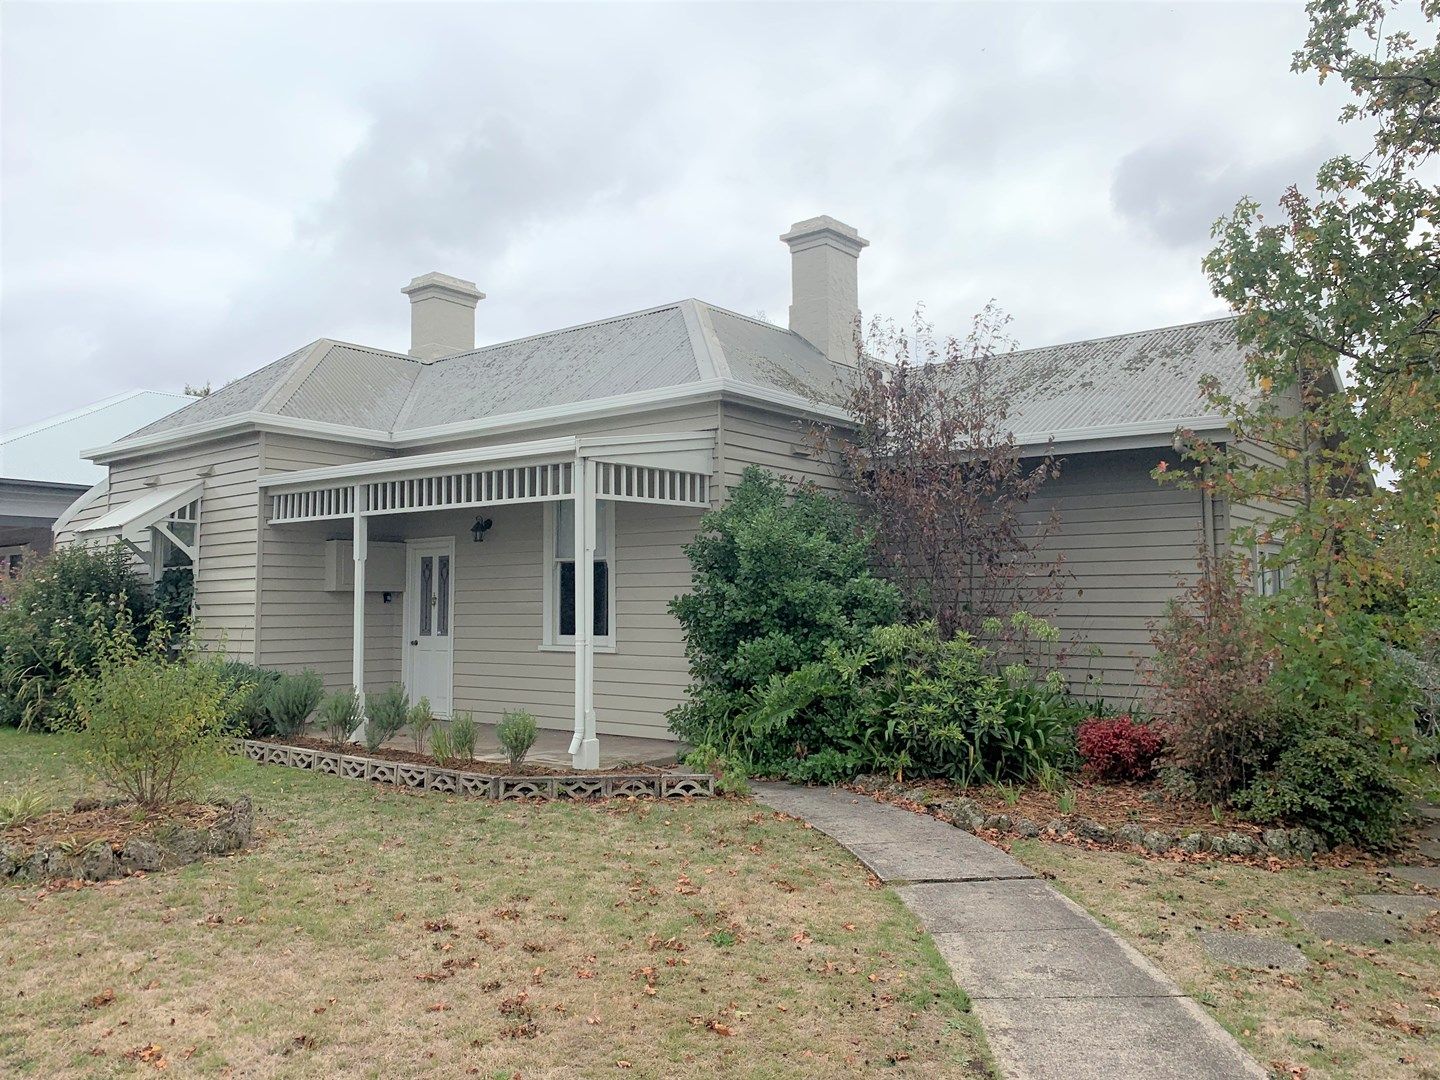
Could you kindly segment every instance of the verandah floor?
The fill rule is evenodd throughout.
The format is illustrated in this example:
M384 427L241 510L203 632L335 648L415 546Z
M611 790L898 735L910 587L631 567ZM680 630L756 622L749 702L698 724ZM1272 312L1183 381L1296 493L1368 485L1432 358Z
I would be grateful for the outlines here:
M637 764L662 766L676 763L682 745L674 741L639 737L599 734L600 768L608 769ZM568 730L542 728L525 760L529 763L568 769L573 764L569 749L572 732ZM476 759L484 761L505 762L509 757L500 745L494 724L477 723ZM413 737L403 729L400 734L381 745L395 750L412 751L416 749ZM430 753L427 739L421 753Z

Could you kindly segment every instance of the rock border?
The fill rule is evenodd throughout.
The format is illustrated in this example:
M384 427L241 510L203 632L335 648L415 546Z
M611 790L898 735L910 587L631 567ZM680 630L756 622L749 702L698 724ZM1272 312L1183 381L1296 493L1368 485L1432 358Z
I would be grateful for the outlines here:
M587 773L547 776L494 774L451 769L367 756L242 738L231 745L231 752L260 764L274 764L330 775L405 788L500 801L524 799L600 799L618 797L657 798L714 797L715 776L708 774L677 771L598 775Z
M1330 850L1326 840L1309 828L1264 828L1260 840L1231 829L1217 834L1193 828L1173 829L1148 829L1135 823L1109 827L1080 815L1059 816L1042 824L1023 817L990 813L970 798L936 799L924 788L862 777L851 786L867 795L906 800L968 832L990 831L1024 838L1071 838L1119 848L1137 848L1148 854L1161 855L1174 851L1184 854L1212 854L1216 856L1273 856L1279 858L1310 858Z
M151 872L189 864L208 857L236 852L249 845L254 836L254 809L249 796L215 802L229 811L209 827L199 828L163 822L149 832L131 836L118 846L101 839L78 850L51 841L29 851L0 843L0 882L15 884L57 879L101 881L122 877L136 871Z

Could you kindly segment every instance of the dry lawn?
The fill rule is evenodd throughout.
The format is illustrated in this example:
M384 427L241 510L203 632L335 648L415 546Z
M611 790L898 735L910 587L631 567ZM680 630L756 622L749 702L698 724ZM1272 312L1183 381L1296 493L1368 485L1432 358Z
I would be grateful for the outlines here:
M238 856L97 886L0 888L0 1074L50 1077L172 1075L581 1077L840 1076L876 1071L898 1076L979 1076L986 1054L977 1025L931 944L890 891L877 887L851 858L824 837L745 802L503 805L399 791L235 760L216 783L217 792L253 795L265 834L256 849ZM81 793L62 738L0 731L0 797L38 784L63 799Z
M1180 863L1034 841L1020 841L1012 852L1035 869L1052 874L1056 885L1124 935L1202 1003L1275 1075L1292 1078L1344 1077L1351 1078L1440 1077L1440 924L1413 925L1414 939L1389 945L1354 945L1317 939L1298 921L1300 912L1357 905L1356 894L1403 891L1404 884L1370 870L1292 868L1276 871L1225 863ZM1243 930L1282 938L1298 945L1312 965L1298 974L1235 970L1211 961L1199 945L1197 930Z

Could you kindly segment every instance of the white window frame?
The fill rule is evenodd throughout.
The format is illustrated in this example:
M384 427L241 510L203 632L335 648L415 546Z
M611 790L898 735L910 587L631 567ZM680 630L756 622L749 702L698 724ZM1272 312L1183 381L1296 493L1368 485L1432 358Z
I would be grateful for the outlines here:
M543 589L541 650L574 652L575 637L558 633L559 560L556 550L556 532L560 501L544 504L543 523ZM616 584L617 580L617 539L615 527L615 502L611 500L596 500L597 524L609 539L609 552L596 560L608 563L607 589L610 633L606 635L594 635L593 642L597 652L615 653L617 644Z
M1266 559L1276 553L1257 548L1255 552L1255 591L1258 596L1266 597L1278 595L1288 585L1289 579L1288 568L1283 566L1269 567L1265 565Z

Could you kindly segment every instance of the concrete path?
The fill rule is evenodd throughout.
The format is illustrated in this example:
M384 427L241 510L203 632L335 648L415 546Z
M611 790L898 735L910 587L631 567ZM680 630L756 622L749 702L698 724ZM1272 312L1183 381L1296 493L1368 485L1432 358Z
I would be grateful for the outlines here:
M757 783L755 796L770 807L803 819L850 850L882 880L891 885L928 928L958 983L971 997L1001 1072L1007 1078L1138 1080L1236 1080L1267 1075L1214 1020L1138 952L1010 856L973 835L935 820L840 790Z

